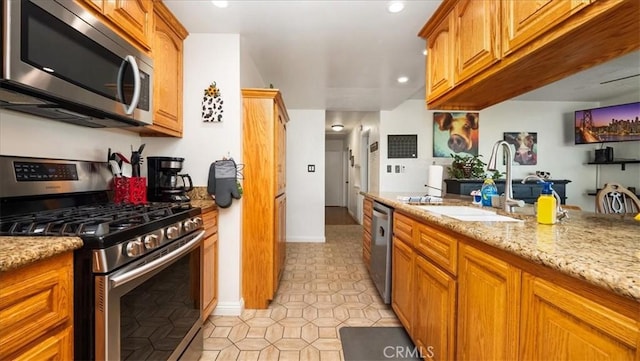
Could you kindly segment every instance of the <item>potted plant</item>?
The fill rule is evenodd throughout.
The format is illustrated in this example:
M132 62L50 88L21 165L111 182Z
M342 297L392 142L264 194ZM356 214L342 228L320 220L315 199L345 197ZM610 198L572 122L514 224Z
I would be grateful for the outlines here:
M460 194L469 194L471 190L478 188L479 189L478 185L481 185L483 181L487 176L486 164L479 158L483 155L474 156L468 155L451 154L453 161L451 165L448 169L448 175L450 178L444 180L447 187L447 193ZM502 173L498 171L493 171L490 176L495 180L500 178Z

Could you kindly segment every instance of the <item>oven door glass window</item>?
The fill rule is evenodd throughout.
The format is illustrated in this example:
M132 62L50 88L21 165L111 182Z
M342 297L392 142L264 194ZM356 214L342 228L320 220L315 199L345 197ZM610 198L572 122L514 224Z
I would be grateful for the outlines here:
M199 246L167 265L129 281L113 288L114 282L109 276L99 277L105 280L108 288L104 313L100 313L100 306L96 307L96 336L97 358L105 351L107 359L132 360L168 360L175 359L183 353L200 330L202 325L200 309L201 282L200 277L200 257L201 247Z

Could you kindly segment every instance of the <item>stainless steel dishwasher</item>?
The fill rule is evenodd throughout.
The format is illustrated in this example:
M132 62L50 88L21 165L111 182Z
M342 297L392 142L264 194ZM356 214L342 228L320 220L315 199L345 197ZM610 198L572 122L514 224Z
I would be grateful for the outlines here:
M393 208L388 207L378 202L374 202L371 234L372 238L370 265L372 279L385 304L389 304L391 300L391 268L392 246L392 230Z

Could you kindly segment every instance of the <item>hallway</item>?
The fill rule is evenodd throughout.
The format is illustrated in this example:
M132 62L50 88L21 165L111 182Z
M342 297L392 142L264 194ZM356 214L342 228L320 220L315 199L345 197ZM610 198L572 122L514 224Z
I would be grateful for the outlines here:
M211 316L206 322L204 328L205 339L202 360L310 360L343 360L338 330L345 326L401 326L389 305L383 304L362 261L362 226L357 225L326 225L326 243L288 243L286 264L277 295L267 310L245 310L241 316ZM330 208L332 222L350 222L347 217L337 215L343 210Z
M345 207L329 206L325 206L325 225L358 225L357 221L350 215L347 208Z

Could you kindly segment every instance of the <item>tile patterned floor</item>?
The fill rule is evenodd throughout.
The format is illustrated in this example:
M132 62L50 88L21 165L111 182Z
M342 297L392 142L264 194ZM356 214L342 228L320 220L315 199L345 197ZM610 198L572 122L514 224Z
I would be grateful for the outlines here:
M382 302L362 261L362 227L358 225L327 225L326 230L326 243L288 243L286 264L277 295L267 310L246 309L240 317L222 316L211 316L204 325L204 350L200 361L249 360L269 360L332 361L343 360L338 330L345 326L379 326L384 327L401 326L391 308Z

